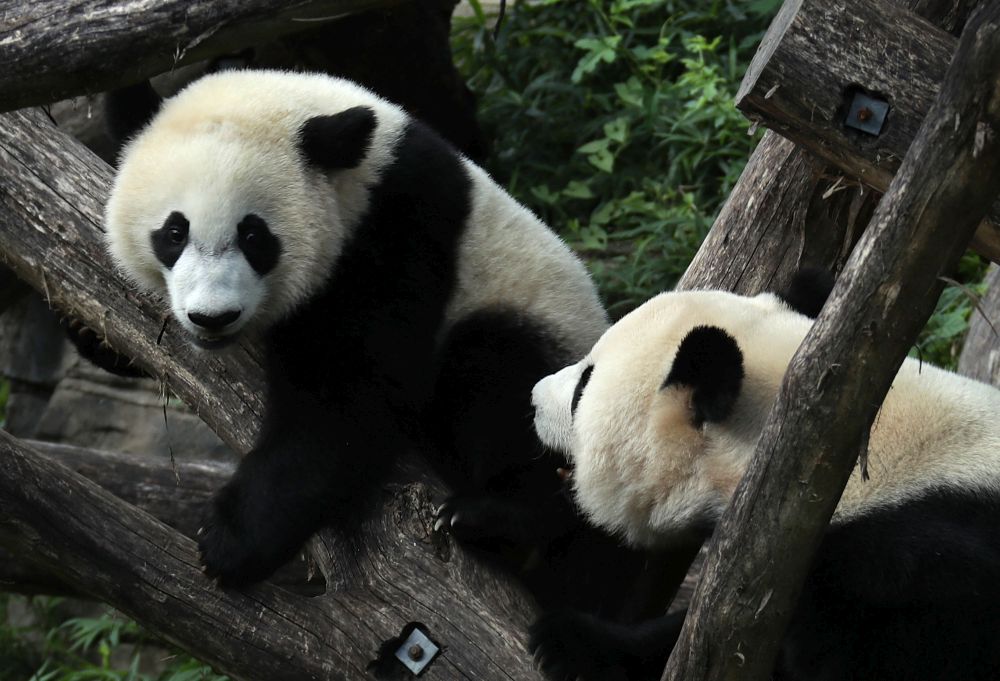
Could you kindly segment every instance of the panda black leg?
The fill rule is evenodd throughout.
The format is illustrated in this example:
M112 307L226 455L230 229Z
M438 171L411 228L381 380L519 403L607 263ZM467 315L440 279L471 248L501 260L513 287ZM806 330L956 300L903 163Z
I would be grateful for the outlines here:
M504 540L515 543L548 538L564 531L575 521L567 499L561 493L561 481L556 473L562 459L544 450L533 431L530 395L534 382L558 368L563 358L557 343L538 324L513 311L497 310L479 312L460 321L450 332L443 347L432 412L438 444L438 469L457 493L442 507L441 523L464 541Z
M553 681L604 681L610 679L641 681L658 679L663 670L670 652L679 635L686 612L675 613L637 624L627 625L610 622L588 614L570 610L548 612L533 625L530 632L529 647L546 677Z

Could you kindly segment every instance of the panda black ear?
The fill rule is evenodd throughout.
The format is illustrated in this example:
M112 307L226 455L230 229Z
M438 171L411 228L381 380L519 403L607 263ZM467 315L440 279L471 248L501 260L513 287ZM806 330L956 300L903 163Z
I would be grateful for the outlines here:
M357 167L368 152L376 125L375 113L369 108L364 106L357 106L332 115L315 116L307 120L300 129L299 148L308 163L326 171L342 170Z
M728 417L732 411L739 393L744 375L742 354L734 338L720 328L712 326L699 326L690 331L680 344L670 371L660 389L676 385L689 387L693 390L692 397L695 425L699 426L705 422L719 422Z
M803 267L794 276L785 292L778 295L792 309L806 316L814 319L818 316L830 294L835 283L833 275L827 270L816 267Z

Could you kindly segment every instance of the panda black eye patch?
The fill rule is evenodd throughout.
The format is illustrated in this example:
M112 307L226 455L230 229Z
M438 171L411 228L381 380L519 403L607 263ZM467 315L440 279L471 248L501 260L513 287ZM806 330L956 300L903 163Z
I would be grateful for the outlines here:
M265 220L254 214L247 214L237 226L237 244L247 261L255 271L262 276L271 271L277 264L281 251L280 241L270 230Z
M152 232L151 237L152 248L157 259L168 269L172 268L187 245L190 223L182 213L174 210L166 219L163 225L158 229Z
M577 406L588 383L594 368L594 365L590 365L582 372L574 391L571 402L571 415L575 413Z

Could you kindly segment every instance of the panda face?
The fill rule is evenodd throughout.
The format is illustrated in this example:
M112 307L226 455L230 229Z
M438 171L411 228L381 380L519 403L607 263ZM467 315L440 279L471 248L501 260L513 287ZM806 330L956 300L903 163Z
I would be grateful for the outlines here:
M125 148L105 212L106 240L110 253L124 274L143 288L165 297L175 318L196 346L220 348L246 330L265 328L290 315L326 284L344 244L366 211L370 188L376 183L381 167L390 161L393 144L405 124L405 113L353 84L323 76L274 72L230 71L204 77L168 101L148 126Z
M676 541L709 528L719 516L746 465L787 363L809 326L809 320L793 312L771 294L748 298L720 292L663 293L635 310L609 329L583 360L539 381L532 392L536 430L543 443L565 454L573 467L571 479L575 500L593 523L636 544L653 546Z
M254 213L247 214L231 227L208 224L202 229L192 229L190 220L181 211L172 211L158 230L153 231L150 236L153 252L163 268L163 275L173 315L191 335L195 343L203 347L216 347L235 337L257 314L267 295L267 276L278 264L281 253L281 242L270 230L265 220Z

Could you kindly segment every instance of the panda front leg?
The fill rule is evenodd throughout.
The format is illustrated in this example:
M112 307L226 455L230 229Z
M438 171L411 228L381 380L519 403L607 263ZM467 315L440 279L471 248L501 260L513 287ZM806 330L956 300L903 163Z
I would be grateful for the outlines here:
M208 506L198 540L205 573L223 586L243 586L265 579L297 553L309 537L323 526L335 522L338 527L350 527L360 519L369 490L387 466L394 444L376 440L380 436L359 429L351 413L307 400L293 400L287 396L270 416L258 446L243 459L231 480L217 493Z

